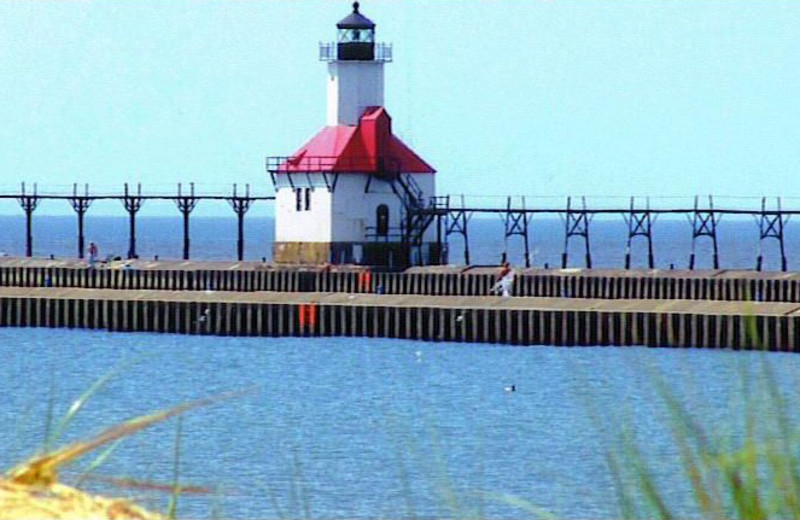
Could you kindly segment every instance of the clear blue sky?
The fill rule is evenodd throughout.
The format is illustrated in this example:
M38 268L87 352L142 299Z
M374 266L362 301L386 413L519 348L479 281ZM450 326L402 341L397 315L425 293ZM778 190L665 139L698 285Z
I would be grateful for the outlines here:
M555 0L455 1L363 0L362 11L376 22L379 40L394 42L395 62L387 66L387 103L397 133L438 169L439 192L499 195L688 195L711 192L721 195L800 194L800 1L737 0ZM0 2L0 185L6 189L24 179L54 188L81 181L110 188L134 181L162 189L180 181L194 181L210 187L236 182L268 187L264 156L288 154L324 125L325 65L317 61L317 42L335 38L335 22L350 11L350 2L325 0L183 0L5 1Z

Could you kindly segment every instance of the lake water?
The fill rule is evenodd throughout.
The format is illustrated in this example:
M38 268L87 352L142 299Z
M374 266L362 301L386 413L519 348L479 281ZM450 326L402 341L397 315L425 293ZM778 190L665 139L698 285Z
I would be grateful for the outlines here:
M228 390L256 387L252 394L188 413L182 423L181 483L209 486L211 493L181 496L178 512L183 517L290 518L465 517L520 518L531 514L509 503L519 499L562 517L611 517L620 515L604 454L616 446L625 427L640 440L657 479L679 516L692 514L690 494L679 463L667 413L653 380L669 382L679 400L716 435L735 439L742 435L742 376L768 359L783 388L795 388L800 358L794 355L635 348L524 348L357 338L298 339L198 337L39 329L0 329L0 468L20 460L39 446L45 434L49 402L59 418L78 395L115 367L123 367L86 405L61 440L81 439L126 418ZM175 419L125 439L95 473L169 484L173 478ZM193 218L193 258L230 259L235 251L235 220L222 218ZM181 227L177 218L150 217L139 219L140 255L175 259L181 252ZM758 240L753 222L729 220L720 227L722 266L752 268ZM686 222L663 220L656 225L656 260L660 267L687 265L691 229ZM36 217L35 254L74 255L74 218ZM624 223L598 220L591 225L595 265L620 268L624 255ZM500 219L475 220L471 232L474 263L495 263L505 247ZM564 230L559 220L540 220L531 228L535 264L559 264ZM128 222L121 217L89 217L86 237L98 241L103 253L125 254ZM251 217L247 222L247 258L269 257L272 219ZM23 220L16 216L0 217L0 252L22 254ZM167 495L114 487L95 479L87 481L94 490L130 495L164 509ZM63 475L72 483L91 460L89 455ZM800 244L789 234L790 267L796 267ZM755 403L763 418L775 412L770 403ZM521 259L519 241L510 246L511 259ZM708 247L704 244L697 264L708 265ZM452 242L451 259L460 260L460 243ZM583 263L578 244L571 250L577 266ZM644 258L642 244L634 251L640 266ZM778 265L772 248L767 266Z
M497 264L506 249L513 264L522 265L522 239L516 236L504 241L502 219L495 218L475 218L470 221L471 261L478 264ZM234 218L212 217L192 217L191 256L196 259L230 259L236 256L236 222ZM751 268L755 267L758 245L758 229L753 220L726 218L719 225L718 234L721 268ZM179 218L150 216L137 219L137 246L140 257L180 258L182 254L182 223ZM654 244L656 267L668 268L672 264L677 268L687 268L691 246L691 225L684 219L661 219L654 226ZM69 216L36 216L34 220L34 256L76 256L76 218ZM591 222L591 250L595 267L623 268L627 228L621 218L600 220ZM557 219L538 217L531 220L530 241L533 265L541 267L546 263L553 267L560 266L564 243L564 224ZM93 216L90 212L86 221L86 238L98 242L103 256L110 254L125 256L128 248L128 220L123 217ZM252 260L270 259L274 232L272 219L263 215L246 218L245 257ZM0 253L24 255L24 218L20 215L0 215ZM786 231L786 246L790 269L800 269L800 234L794 234L791 224ZM711 267L711 245L708 237L698 239L696 267ZM780 262L775 239L764 242L765 269L779 269ZM571 266L584 266L584 244L577 236L571 240L569 252ZM640 237L633 242L633 266L645 266L647 259L646 241ZM463 243L457 235L452 235L450 242L450 262L463 263Z
M616 444L624 425L639 439L656 476L675 510L685 516L692 511L686 480L681 471L668 415L653 380L669 383L679 400L715 435L735 440L742 433L742 376L766 360L776 369L779 385L795 388L800 359L795 355L635 348L524 348L357 338L297 339L206 337L36 329L0 329L0 459L4 468L28 454L43 439L49 401L55 403L55 416L60 418L73 400L113 367L123 367L81 410L62 440L84 438L117 421L192 399L230 390L255 387L254 393L187 413L182 423L181 482L211 487L213 493L181 497L178 514L191 517L290 518L463 517L468 515L497 518L530 517L530 512L508 504L512 495L564 518L611 517L620 515L604 455ZM96 473L170 484L173 475L175 419L125 439ZM164 509L168 496L113 488L109 492L140 495L139 499ZM71 482L92 459L88 456L64 475ZM760 418L771 415L770 404L755 402ZM92 480L94 489L110 490Z

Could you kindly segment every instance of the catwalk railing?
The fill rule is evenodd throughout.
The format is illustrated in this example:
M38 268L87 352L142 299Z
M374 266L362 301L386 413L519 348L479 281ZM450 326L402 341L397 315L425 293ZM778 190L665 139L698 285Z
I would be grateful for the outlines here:
M586 197L580 197L580 206L573 205L573 197L566 197L566 206L546 205L530 205L524 196L506 197L504 203L495 206L469 204L464 197L449 197L447 202L445 227L445 241L452 235L462 235L464 247L463 252L464 264L470 265L469 221L476 214L497 214L503 219L505 250L500 261L507 261L509 242L517 235L522 242L524 266L531 267L530 242L531 217L544 214L558 215L564 225L564 244L561 262L561 268L569 268L569 246L571 241L577 239L583 241L585 255L584 264L585 268L593 268L590 241L590 225L595 216L602 215L615 215L623 218L627 226L627 235L625 253L625 268L630 270L632 261L632 243L638 236L646 241L648 249L647 266L652 269L656 266L653 248L653 228L658 217L664 215L684 215L691 226L691 249L688 266L691 271L696 267L697 245L702 238L711 242L713 269L720 269L717 226L724 215L752 216L755 220L759 233L758 249L754 267L760 271L764 264L763 242L771 239L777 242L779 251L781 270L785 272L788 268L785 244L785 228L792 216L800 214L800 209L783 209L781 197L760 197L760 207L751 209L745 208L715 207L713 195L703 199L695 195L692 206L652 208L648 197L631 197L625 206L591 207L586 204Z
M560 217L564 226L564 240L561 268L570 267L569 246L576 240L583 242L583 266L592 268L591 221L598 215L622 216L627 226L624 267L631 269L634 239L647 242L647 267L655 268L653 228L661 215L684 215L691 226L691 246L688 268L694 270L699 253L697 246L702 239L711 245L711 265L717 270L720 266L718 227L721 218L729 215L754 217L758 231L758 248L753 266L760 271L764 266L764 243L771 240L777 243L781 271L788 271L788 262L785 244L785 230L792 216L800 214L800 209L783 208L781 197L762 197L756 207L719 207L712 196L705 198L696 197L688 204L671 207L651 207L648 197L632 197L623 204L601 207L588 205L583 196L576 205L571 197L565 197L565 204L541 203L542 198L507 197L495 203L479 204L469 203L464 196L440 196L430 207L430 218L436 220L438 239L446 244L453 235L463 237L463 264L471 266L469 222L476 215L498 215L502 220L505 247L500 262L507 260L510 248L515 240L521 241L524 267L531 267L530 241L533 217L537 215L554 215ZM183 259L190 258L190 215L200 201L223 201L230 205L238 219L237 258L242 261L244 254L244 216L256 201L274 201L274 195L252 195L248 186L240 191L235 183L229 193L197 194L192 183L186 191L181 183L171 192L143 192L140 184L134 189L125 184L121 191L109 193L91 192L87 184L80 189L74 184L71 193L49 193L38 191L35 184L31 190L23 183L16 193L0 193L0 199L17 200L25 215L25 255L33 256L33 215L42 200L63 200L71 205L77 216L77 256L83 259L85 250L84 219L92 203L98 200L119 200L129 216L128 258L137 258L136 233L137 215L145 202L152 200L169 200L174 202L183 219ZM327 189L335 189L335 183L326 181ZM450 261L457 260L450 249Z
M233 210L237 219L237 258L242 261L244 254L244 216L256 201L270 201L275 199L272 195L251 195L249 183L242 192L237 184L232 184L230 193L204 194L195 193L195 183L189 183L187 191L182 184L178 184L174 192L143 192L141 184L137 184L134 190L125 183L121 192L90 192L89 186L85 184L80 189L75 183L71 193L60 193L40 192L36 184L30 189L26 189L26 184L22 182L19 193L0 193L0 199L15 199L25 213L25 255L30 258L33 253L33 215L42 200L63 200L71 205L77 216L77 256L82 259L86 250L85 243L84 224L85 216L93 202L100 200L119 200L129 216L129 229L127 257L131 259L138 257L136 244L137 239L136 230L137 215L145 202L157 200L174 202L183 219L183 259L190 259L190 215L200 201L227 202Z

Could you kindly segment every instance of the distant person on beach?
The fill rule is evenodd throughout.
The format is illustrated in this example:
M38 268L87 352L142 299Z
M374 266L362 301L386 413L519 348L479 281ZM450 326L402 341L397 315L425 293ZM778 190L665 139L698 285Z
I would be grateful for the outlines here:
M498 278L499 278L498 282L492 287L491 292L494 293L500 293L504 297L510 297L510 292L514 281L515 275L508 262L504 262L501 267Z
M97 245L92 241L90 241L87 250L89 258L88 259L89 264L89 268L94 268L97 260L99 251Z

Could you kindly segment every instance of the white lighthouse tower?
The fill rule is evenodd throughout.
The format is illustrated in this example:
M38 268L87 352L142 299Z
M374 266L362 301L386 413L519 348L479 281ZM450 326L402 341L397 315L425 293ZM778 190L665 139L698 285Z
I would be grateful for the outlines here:
M355 2L351 13L337 24L337 42L320 44L320 60L328 63L326 126L291 156L269 157L266 164L276 191L276 234L272 257L276 262L297 264L352 263L400 269L411 264L437 264L446 261L440 238L443 209L437 205L435 195L435 170L393 134L390 116L384 106L384 65L392 60L392 46L375 42L375 24L359 12L359 3Z
M359 12L359 3L356 2L352 13L337 23L338 36L336 46L324 43L320 48L320 59L328 62L327 102L327 126L346 125L357 125L362 114L367 107L384 105L384 63L391 60L391 47L384 45L378 45L376 50L375 33L375 24Z

